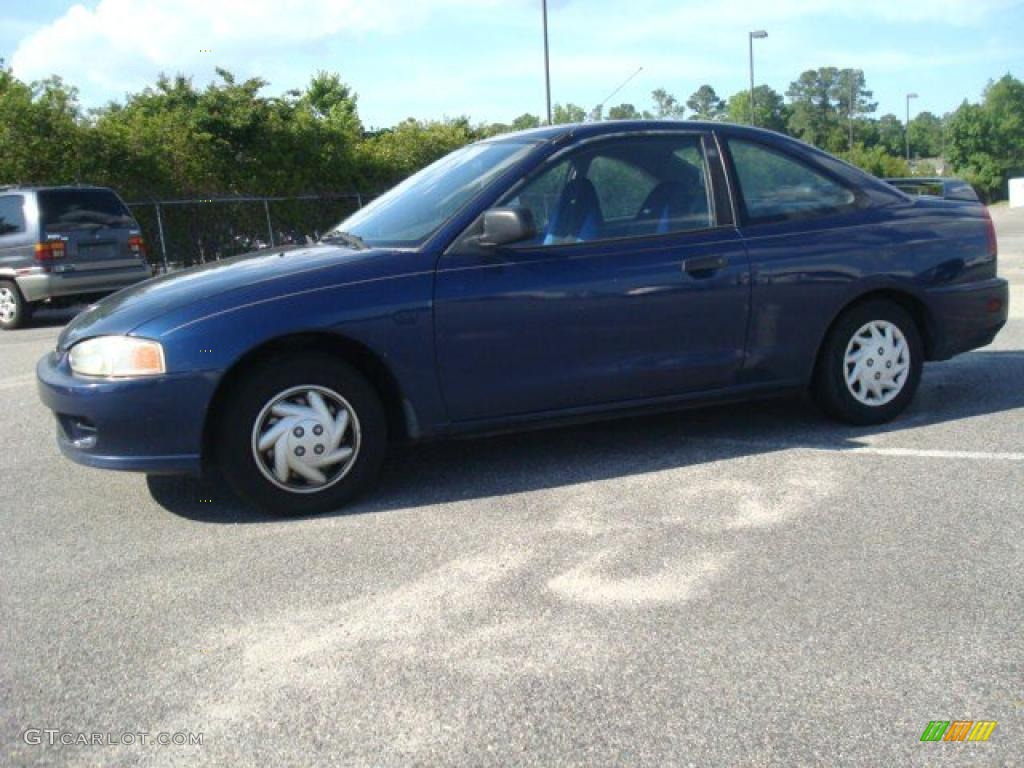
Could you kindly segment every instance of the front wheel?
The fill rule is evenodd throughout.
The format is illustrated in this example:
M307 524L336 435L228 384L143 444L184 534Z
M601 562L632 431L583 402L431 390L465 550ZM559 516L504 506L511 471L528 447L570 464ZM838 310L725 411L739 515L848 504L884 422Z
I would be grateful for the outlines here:
M372 482L384 459L387 441L386 418L379 398L367 381L354 369L333 357L317 354L280 355L249 371L227 399L218 434L217 451L221 470L233 489L244 498L269 512L284 514L314 514L337 509Z
M844 313L826 338L818 363L813 389L815 398L827 413L838 420L855 425L872 425L886 422L896 417L910 404L920 382L924 352L919 330L912 316L898 304L882 300L874 300L855 306Z
M0 281L0 329L7 330L14 330L26 324L32 316L32 305L25 301L19 289L12 281Z

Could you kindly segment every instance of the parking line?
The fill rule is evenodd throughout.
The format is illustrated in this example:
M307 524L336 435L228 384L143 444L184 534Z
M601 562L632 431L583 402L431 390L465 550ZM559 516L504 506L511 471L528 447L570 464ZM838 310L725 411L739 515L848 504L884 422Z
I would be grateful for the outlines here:
M895 448L888 448L869 446L860 446L860 447L844 450L839 448L839 452L854 453L860 453L885 456L972 460L1024 461L1024 453L1016 452L1001 452L967 451L921 449Z
M709 438L707 442L742 446L759 449L782 450L800 450L844 454L872 455L894 457L963 460L1024 462L1024 452L959 451L955 450L920 449L858 445L848 448L844 447L794 443L777 443L748 440L737 440L725 438Z

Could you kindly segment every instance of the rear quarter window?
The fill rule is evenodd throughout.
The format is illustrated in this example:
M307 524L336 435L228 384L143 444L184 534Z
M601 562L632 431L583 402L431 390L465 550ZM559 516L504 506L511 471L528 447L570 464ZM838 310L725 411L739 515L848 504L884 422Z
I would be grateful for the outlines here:
M826 215L840 212L857 206L857 197L853 191L812 166L786 154L756 143L730 138L728 143L748 220L753 224Z
M102 189L60 189L39 191L38 195L41 224L45 232L65 232L79 230L93 230L101 228L137 228L137 224L120 198L110 190Z
M24 212L23 197L19 195L5 195L0 197L0 236L24 233L26 226Z

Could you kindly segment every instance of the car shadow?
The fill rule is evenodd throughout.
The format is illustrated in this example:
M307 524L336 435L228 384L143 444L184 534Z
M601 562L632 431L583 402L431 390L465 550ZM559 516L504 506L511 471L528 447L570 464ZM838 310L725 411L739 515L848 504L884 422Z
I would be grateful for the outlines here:
M24 325L24 329L44 328L59 327L67 324L79 313L85 309L86 305L75 305L73 306L49 309L38 309L33 313L31 319Z
M483 438L450 440L396 448L389 457L375 488L343 509L327 515L367 514L500 496L649 473L777 451L803 448L846 450L863 446L865 438L1024 408L1024 351L983 350L926 367L924 380L913 405L899 420L878 427L854 428L828 421L804 398L776 399L651 415L626 417L595 423ZM166 510L192 520L209 523L250 523L290 519L261 512L236 499L219 478L147 477L151 497Z

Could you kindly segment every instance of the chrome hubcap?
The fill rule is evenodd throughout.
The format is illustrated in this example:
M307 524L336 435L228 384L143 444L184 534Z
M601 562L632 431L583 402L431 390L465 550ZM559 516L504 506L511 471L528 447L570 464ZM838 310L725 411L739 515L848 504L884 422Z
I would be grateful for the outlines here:
M860 328L852 337L847 347L844 359L844 376L849 392L861 403L871 406L880 406L891 402L903 390L910 368L910 352L905 337L897 326L887 321L872 321Z
M5 286L0 288L0 321L8 322L12 321L15 317L17 309L16 299L11 288Z
M278 487L293 493L314 493L325 490L338 482L350 471L358 455L360 444L360 429L358 419L350 404L336 392L321 386L305 385L291 388L275 396L264 406L256 420L252 434L252 451L258 467L265 477Z

